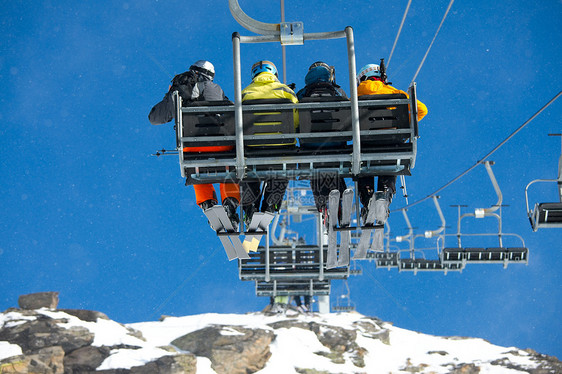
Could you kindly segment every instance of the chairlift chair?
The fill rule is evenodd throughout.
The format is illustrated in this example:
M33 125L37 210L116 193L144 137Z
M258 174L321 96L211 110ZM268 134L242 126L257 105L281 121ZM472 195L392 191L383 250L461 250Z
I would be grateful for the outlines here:
M533 231L535 232L540 228L562 228L562 150L558 166L558 179L537 179L532 181L526 186L525 191L526 209ZM532 185L540 182L553 183L557 183L560 202L535 203L533 209L529 209L528 189ZM547 134L550 136L562 136L562 134Z
M440 260L443 265L460 267L462 269L469 263L492 264L496 263L503 264L505 269L511 263L519 263L528 264L528 248L526 248L523 238L516 234L503 232L501 210L503 198L501 190L492 170L493 162L486 161L482 164L485 166L495 191L498 199L496 203L489 208L476 208L473 213L460 214L462 205L458 205L458 210L457 233L445 236L456 236L458 247L445 247L440 255ZM475 233L467 234L461 232L461 223L463 219L468 217L479 219L490 217L496 218L498 222L498 233ZM461 238L470 236L482 238L487 237L498 237L499 246L486 248L480 247L463 247ZM503 242L506 237L514 237L520 240L522 246L516 247L504 247ZM498 209L500 213L495 213Z

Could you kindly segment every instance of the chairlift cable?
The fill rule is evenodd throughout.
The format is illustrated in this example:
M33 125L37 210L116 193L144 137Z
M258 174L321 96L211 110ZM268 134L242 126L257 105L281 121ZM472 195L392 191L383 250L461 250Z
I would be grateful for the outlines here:
M387 61L386 68L388 69L389 64L398 40L406 18L409 8L411 4L412 0L409 0L409 1L405 10L400 26L398 31L392 48L389 57Z
M431 48L448 14L448 13L452 6L455 0L451 0L445 13L437 30L421 62L414 76L410 82L414 82L425 61L425 60L428 55Z
M536 117L562 95L562 91L561 91L556 95L547 103L520 126L505 139L493 149L482 158L469 168L435 191L434 192L419 200L410 204L408 204L403 207L398 209L392 210L392 212L403 210L414 206L428 199L437 194L449 186L468 173L476 167L483 162L490 156L494 153L508 141L516 134L525 127Z

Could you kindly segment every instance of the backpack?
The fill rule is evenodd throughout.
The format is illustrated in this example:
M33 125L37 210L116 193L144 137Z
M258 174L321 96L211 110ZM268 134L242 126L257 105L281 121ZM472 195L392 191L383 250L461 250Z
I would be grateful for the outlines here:
M182 98L183 102L192 102L200 99L201 94L194 98L193 95L193 89L197 83L197 78L192 71L187 71L177 75L172 79L172 85L170 89L170 92L177 90Z

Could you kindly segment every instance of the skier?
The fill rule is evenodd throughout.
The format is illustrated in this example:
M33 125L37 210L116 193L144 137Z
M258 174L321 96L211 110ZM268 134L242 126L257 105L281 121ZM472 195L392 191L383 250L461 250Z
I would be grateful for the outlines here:
M188 105L195 101L221 101L227 99L221 87L213 81L215 73L214 67L209 61L199 60L189 67L188 71L177 75L172 79L172 84L162 100L152 108L148 116L150 122L154 125L164 124L172 120L175 116L175 105L172 93L178 91L184 104ZM239 223L239 218L236 211L240 200L239 186L234 183L221 183L220 188L223 204L229 218L236 228ZM218 203L217 196L212 184L194 184L196 202L203 210L207 210ZM235 146L212 146L208 147L184 147L183 152L218 152L232 150Z
M305 87L298 91L297 96L299 100L308 97L316 98L321 97L341 97L347 100L347 95L335 81L335 69L324 62L318 61L311 65L305 77ZM329 173L323 172L311 178L310 183L314 198L316 207L318 211L323 213L325 223L328 198L330 191L337 189L343 195L346 185L344 178L339 176L338 173ZM324 143L307 143L301 144L301 147L318 149L327 148L340 148L345 146L347 142L326 142Z
M386 77L380 66L376 64L367 64L361 68L357 76L358 96L366 95L385 94L403 94L408 97L407 93L403 91L386 84ZM376 218L379 223L384 223L388 217L389 212L388 208L396 191L396 175L378 175L377 188L375 198L382 201L385 207L384 214L380 214ZM358 191L360 200L363 206L361 214L365 223L368 211L368 204L375 191L374 188L374 176L360 177L358 183ZM417 117L419 122L429 111L423 102L417 101L418 113Z
M288 180L278 178L265 180L263 190L263 202L261 202L262 191L260 191L260 182L248 181L239 183L242 187L242 198L241 202L246 226L249 227L254 211L269 212L278 212L288 184ZM276 66L270 61L263 60L257 62L252 66L251 71L252 83L245 88L242 92L242 101L258 99L290 99L293 103L297 103L298 99L292 89L278 80L278 74ZM298 126L298 113L294 110L294 120L295 130ZM264 144L260 145L256 146L267 147L274 146L279 148L279 145Z
M302 297L304 300L304 305L302 299L301 301L301 296L296 295L298 296L293 296L297 309L300 313L309 313L312 311L311 308L311 299L310 295L303 295Z

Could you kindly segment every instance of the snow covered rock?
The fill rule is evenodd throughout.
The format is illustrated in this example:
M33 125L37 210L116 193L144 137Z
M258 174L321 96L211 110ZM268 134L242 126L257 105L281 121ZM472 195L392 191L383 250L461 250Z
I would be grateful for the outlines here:
M239 326L212 325L185 335L174 340L170 343L184 351L188 351L198 356L202 356L210 359L212 368L219 374L241 374L257 372L263 368L271 356L270 345L274 337L273 331L256 328L247 328Z

